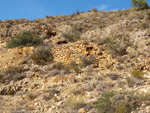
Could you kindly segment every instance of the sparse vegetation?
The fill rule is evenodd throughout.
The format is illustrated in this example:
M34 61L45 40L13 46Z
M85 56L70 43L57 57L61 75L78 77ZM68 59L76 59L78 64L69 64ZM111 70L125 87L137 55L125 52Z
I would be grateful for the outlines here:
M80 71L80 69L78 63L77 65L75 61L71 61L70 64L71 69L72 69L77 73L81 72Z
M143 71L139 70L135 70L131 72L131 76L139 79L143 79L144 77L144 75Z
M97 12L98 10L96 8L92 8L92 12Z
M25 71L22 66L18 65L19 66L8 66L5 71L2 72L3 77L2 75L1 78L2 82L6 82L7 80L7 82L21 80L26 77L25 74L22 73Z
M17 73L21 73L23 70L22 66L8 66L6 70L6 74L10 74L13 75Z
M145 30L149 28L150 28L150 23L148 22L144 22L140 24L139 28L143 30Z
M44 65L53 61L53 56L51 52L51 47L44 46L40 46L33 54L31 57L31 58L36 64L40 65Z
M85 57L82 57L81 60L80 67L86 67L90 65L95 63L96 59L94 56L90 56L89 58Z
M129 87L138 86L143 84L145 82L143 80L138 78L132 77L127 77L126 81L127 81Z
M109 92L104 94L103 94L101 98L99 98L97 102L95 107L96 107L97 110L102 113L108 113L106 112L113 113L129 113L133 110L135 110L138 105L139 107L138 102L140 100L137 96L132 94L129 92ZM129 101L131 104L128 104ZM134 104L132 103L131 102L134 102ZM129 100L130 99L132 100Z
M111 104L111 99L110 99L113 95L114 97L114 92L108 92L110 93L105 93L102 97L98 99L96 106L96 109L102 113L106 113L107 112L111 113L112 112L113 113L114 111L114 109L112 105Z
M50 72L50 76L54 76L60 74L60 70L56 69L54 69Z
M53 68L60 70L64 68L64 64L61 62L56 62L58 63L54 64Z
M65 65L64 69L66 73L70 73L71 68L70 65Z
M130 88L132 85L132 78L131 77L127 77L126 80L127 83Z
M31 93L29 95L28 93L28 98L32 100L33 100L37 97Z
M66 32L63 32L61 35L66 39L71 42L76 42L74 41L80 40L80 37L83 30L83 27L79 24L75 24L77 25L73 25L70 31Z
M122 56L126 54L127 54L127 47L131 46L132 44L128 38L125 37L127 36L121 35L118 35L114 36L106 37L103 41L103 43L107 45L109 52L114 56Z
M27 32L23 32L21 35L17 35L14 39L13 37L7 44L7 47L10 48L18 47L29 46L34 46L38 45L42 43L42 39L36 36L29 31L25 31Z
M0 83L5 83L5 79L6 80L3 74L0 74Z
M80 11L75 12L71 15L51 16L46 16L46 18L41 18L36 20L28 21L21 19L8 20L0 21L0 29L1 27L0 38L0 95L14 95L13 98L10 96L1 96L0 101L5 105L1 104L1 108L6 108L5 104L11 107L16 106L10 103L15 103L17 98L17 103L24 102L21 106L31 108L29 111L22 108L23 111L15 111L18 112L32 112L31 110L38 112L62 112L75 113L80 112L103 113L127 113L150 112L149 108L150 102L149 85L149 72L150 68L149 63L150 49L149 51L150 39L150 9L141 8L139 5L138 7L125 10L109 11L99 11L94 8L87 13L79 12ZM10 48L19 47L12 49L5 48L5 42L9 40ZM16 36L17 34L22 32L24 30L31 30L32 32L28 31ZM36 40L33 41L35 37L43 37ZM36 46L30 48L23 46ZM54 48L50 45L54 43ZM17 107L20 107L19 103ZM12 38L12 43L10 38Z
M69 99L67 102L68 106L73 109L78 109L84 107L86 105L85 102L85 96L83 95L75 95L77 96L73 96L70 98Z

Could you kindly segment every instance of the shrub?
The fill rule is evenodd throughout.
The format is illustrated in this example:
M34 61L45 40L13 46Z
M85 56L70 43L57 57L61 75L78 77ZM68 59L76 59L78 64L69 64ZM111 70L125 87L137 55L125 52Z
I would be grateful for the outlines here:
M141 85L144 83L144 80L133 77L128 77L126 80L128 84L129 88L130 87Z
M54 69L50 72L50 76L54 76L60 74L60 70L56 69Z
M6 80L3 74L0 74L0 83L5 83L5 79Z
M79 15L80 13L78 9L76 12L76 15Z
M78 63L77 65L75 61L71 61L70 64L71 69L72 69L77 73L81 72L80 71L80 67L79 69Z
M148 9L149 7L149 6L146 0L132 0L131 6L133 7L137 7L143 9Z
M64 69L65 71L65 73L70 73L71 68L70 65L65 65Z
M45 16L47 19L51 17L48 15Z
M96 109L102 113L107 113L105 112L114 113L113 110L114 112L114 109L111 104L112 104L110 99L114 94L114 92L108 92L110 93L106 93L100 98L99 98L96 104Z
M92 8L92 12L97 12L98 10L96 8Z
M29 99L33 100L37 97L36 96L32 94L31 94L26 95L30 98Z
M26 77L25 74L22 73L25 71L22 66L8 66L6 70L3 72L2 72L4 76L4 78L1 78L7 80L8 82L13 80L14 81L21 80Z
M101 22L100 22L98 26L100 28L104 28L105 26L105 24Z
M13 37L7 44L7 48L21 47L26 46L34 46L38 45L42 43L42 39L36 36L29 31L25 31L27 32L23 32L21 35L17 35L14 39Z
M14 75L14 74L23 72L23 67L21 66L8 66L6 70L6 74Z
M131 43L129 39L127 38L125 37L127 36L121 35L116 35L114 36L106 37L103 41L104 44L107 45L108 49L111 55L112 53L112 56L122 56L126 54L127 54L127 47L131 46Z
M81 60L80 67L86 67L92 64L96 61L96 58L93 56L88 57L90 58L84 57L82 57Z
M51 48L49 47L44 46L40 46L32 55L31 58L36 64L40 65L44 65L48 63L53 61L53 56L51 52Z
M78 96L74 96L70 97L68 101L67 102L67 103L69 107L78 109L81 108L86 105L85 102L85 97L82 95L76 95Z
M80 69L78 65L74 66L71 68L77 73L81 72L80 71Z
M58 63L54 64L53 68L60 70L64 68L64 66L62 62L56 62Z
M135 108L139 106L138 101L139 103L139 99L135 94L134 96L133 92L129 93L131 92L108 92L104 94L103 93L102 97L100 97L96 103L96 106L95 106L98 111L98 112L103 113L129 113L133 110L137 109Z
M131 76L139 79L143 79L144 77L144 75L143 71L139 70L135 70L131 72Z
M124 102L121 102L116 105L116 109L115 113L128 113L128 110Z
M148 92L140 94L138 96L141 101L149 101L150 99L150 93Z
M117 80L118 79L120 75L116 73L107 73L106 75L113 80Z
M127 82L129 87L132 87L132 78L128 77L127 76L126 82Z
M140 24L139 29L140 27L143 31L144 30L148 28L150 28L150 23L148 22L144 22Z
M148 10L146 13L146 19L149 20L150 20L150 12Z
M79 24L75 25L73 25L70 31L66 32L63 32L61 35L67 40L71 42L74 42L80 39L81 34L83 30L82 26Z

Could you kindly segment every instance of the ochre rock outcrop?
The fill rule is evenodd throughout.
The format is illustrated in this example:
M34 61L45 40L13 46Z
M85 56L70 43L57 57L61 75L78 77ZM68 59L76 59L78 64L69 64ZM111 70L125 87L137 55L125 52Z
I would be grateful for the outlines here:
M52 53L54 58L54 61L58 62L62 62L66 64L70 63L71 61L75 61L76 63L80 63L82 58L83 57L87 57L87 58L91 56L94 56L96 59L96 63L98 63L93 65L100 66L101 68L105 68L105 67L107 63L112 64L117 62L109 55L109 54L105 52L100 50L99 46L93 43L80 42L76 42L74 43L70 43L56 46L52 49Z
M35 47L25 47L21 48L17 48L11 49L0 51L0 70L1 68L0 72L4 69L8 67L9 66L15 65L14 66L18 65L18 63L19 63L23 60L26 55L32 54L32 52L34 48Z

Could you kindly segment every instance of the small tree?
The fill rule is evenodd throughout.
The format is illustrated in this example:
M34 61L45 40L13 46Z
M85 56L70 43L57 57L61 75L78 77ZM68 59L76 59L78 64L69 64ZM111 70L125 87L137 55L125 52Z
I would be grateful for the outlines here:
M144 9L148 9L149 7L148 2L147 4L147 0L132 0L131 6L134 7L136 7Z
M92 8L93 13L94 12L95 12L99 11L95 8Z

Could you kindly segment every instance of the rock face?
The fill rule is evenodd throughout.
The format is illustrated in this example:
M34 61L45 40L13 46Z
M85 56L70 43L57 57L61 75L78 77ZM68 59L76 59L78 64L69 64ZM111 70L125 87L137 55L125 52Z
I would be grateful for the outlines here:
M139 57L139 59L140 63L135 66L134 69L137 70L143 70L150 71L150 57Z
M96 12L90 11L86 13L76 14L66 16L64 15L53 17L52 16L31 21L23 19L16 20L8 20L0 21L0 113L85 113L116 112L116 113L124 111L134 113L150 113L150 83L150 27L147 13L145 11L149 12L149 10L138 10L129 9L129 10L105 12ZM31 31L43 39L43 45L32 47L18 47L9 49L5 46L9 40L25 31ZM38 50L38 46L43 49L38 55L45 59L41 59L45 61L47 55L51 54L52 62L47 62L48 60L44 63L46 65L37 65L31 57L34 51ZM61 34L66 32L68 37L70 38L77 35L81 37L73 42L68 41L66 37ZM118 51L123 52L126 54L117 54ZM44 48L48 49L46 53ZM144 19L145 16L148 19ZM75 34L70 34L72 32Z
M100 54L100 50L97 48L99 47L91 43L77 42L73 43L71 43L58 46L54 47L56 48L53 48L52 52L54 57L54 60L57 61L63 62L67 64L71 61L74 60L79 63L79 62L81 59L81 57L85 56L89 56L93 55L98 56L96 55Z
M14 66L21 62L24 58L26 55L32 54L34 47L27 47L19 48L9 49L5 50L7 49L1 47L0 50L1 48L0 55L0 63L1 61L0 66L0 71L3 69L7 68L9 66L14 65Z
M106 67L104 66L109 63L114 64L112 63L117 63L109 54L105 52L100 50L100 47L97 47L99 46L93 43L77 42L73 43L66 44L62 45L59 45L53 48L52 51L54 58L55 61L58 62L62 62L66 64L70 63L72 61L77 61L75 62L80 63L83 56L87 57L94 56L96 59L96 63L98 64L94 64L100 66L101 69Z

